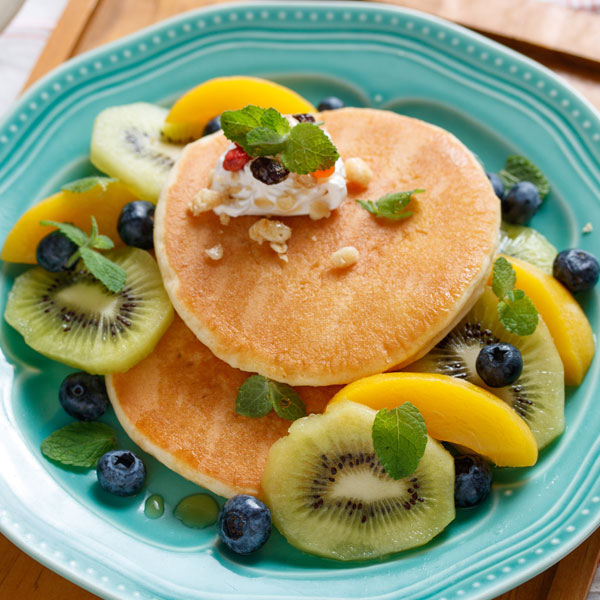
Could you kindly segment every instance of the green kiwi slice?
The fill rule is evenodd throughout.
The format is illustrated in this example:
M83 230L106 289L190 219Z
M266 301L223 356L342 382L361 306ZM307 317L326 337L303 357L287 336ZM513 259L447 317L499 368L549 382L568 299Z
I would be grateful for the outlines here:
M50 273L39 267L31 269L17 278L9 295L5 312L5 320L24 336L25 342L35 350L48 357L93 374L103 374L125 371L149 354L173 319L173 310L164 287L156 262L148 252L133 247L106 252L107 257L126 270L127 277L124 289L118 293L111 292L90 274L81 263L71 272Z
M454 462L449 453L435 440L428 438L426 449L416 471L406 479L394 480L387 475L374 451L371 431L376 412L368 407L351 402L341 402L330 407L325 414L306 417L293 423L287 436L277 441L270 450L262 482L262 488L276 526L292 545L309 553L340 560L365 560L423 545L443 530L454 518Z
M182 150L182 146L164 142L160 132L168 112L165 108L147 103L135 103L105 109L95 119L91 142L90 157L92 163L100 170L120 180L142 199L156 202L171 169Z
M420 360L406 367L406 371L439 373L467 380L493 393L507 403L528 423L540 449L545 446L562 433L564 426L564 372L563 365L550 333L541 316L535 332L528 336L517 336L505 330L497 316L497 298L487 286L481 297L472 309L444 339ZM520 350L523 360L523 370L519 379L510 386L495 388L487 387L476 372L475 363L480 350L486 345L498 342L510 343Z
M540 233L536 230L529 227L502 223L500 231L499 252L525 261L538 267L548 274L552 274L554 260L557 254L557 249Z

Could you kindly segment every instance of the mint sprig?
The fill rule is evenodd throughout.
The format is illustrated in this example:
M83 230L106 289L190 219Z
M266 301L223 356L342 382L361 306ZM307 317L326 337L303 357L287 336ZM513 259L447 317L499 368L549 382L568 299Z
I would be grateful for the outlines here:
M47 458L70 466L91 468L95 467L100 457L105 453L116 447L116 438L114 430L109 426L100 422L90 421L92 422L74 422L54 432L41 442L41 451Z
M505 329L511 333L521 336L531 335L535 332L539 319L538 311L533 303L523 290L515 289L516 281L516 274L510 262L503 257L499 257L494 264L492 280L492 290L499 300L497 308L498 317Z
M258 418L266 415L274 410L279 417L293 421L306 415L306 409L297 392L289 385L277 382L260 375L252 375L246 379L239 389L236 399L236 412L241 415Z
M372 441L378 458L390 477L397 480L411 475L416 469L424 453L427 442L427 431L425 422L419 410L412 403L407 402L391 410L382 409L376 415L372 428Z
M363 208L376 217L380 218L384 218L392 220L398 220L406 218L412 215L413 211L404 210L411 201L413 194L423 193L425 189L417 189L409 191L405 191L387 194L383 196L375 202L368 200L356 200Z
M336 147L317 124L304 122L292 127L286 118L273 108L265 109L250 105L240 110L224 112L221 116L221 126L226 137L243 148L251 156L270 156L281 155L281 161L289 171L300 174L305 174L332 167L339 157Z
M548 180L537 166L532 161L522 156L516 155L512 155L507 158L506 163L504 168L497 173L507 191L517 183L524 181L529 181L537 187L541 200L550 192L550 184Z
M67 183L60 189L63 191L68 191L74 193L84 193L98 186L100 187L102 191L105 191L110 183L118 181L116 179L103 176L90 176Z
M81 229L71 224L47 220L40 221L40 225L56 227L61 233L78 246L78 250L69 258L68 265L73 265L80 257L89 272L112 292L117 293L123 289L126 281L126 273L124 269L111 261L105 256L95 250L105 250L113 248L114 244L109 237L99 234L96 219L92 216L92 222L90 234L86 235Z

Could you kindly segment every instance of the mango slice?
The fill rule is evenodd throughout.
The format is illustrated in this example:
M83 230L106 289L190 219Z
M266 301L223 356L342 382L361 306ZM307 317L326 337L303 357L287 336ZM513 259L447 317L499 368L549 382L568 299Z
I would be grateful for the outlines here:
M512 257L504 257L512 264L517 276L516 289L522 289L529 296L542 316L552 336L564 367L566 385L580 385L589 367L595 352L595 346L592 329L588 320L580 305L566 288L551 275L528 263Z
M409 401L420 410L426 422L428 434L435 439L463 446L486 457L498 466L530 466L536 463L538 454L536 441L526 423L505 403L492 394L466 381L439 374L398 372L381 374L361 379L344 387L333 397L328 406L344 400L360 403L377 410L384 408L391 409Z
M101 233L111 238L117 247L125 245L121 242L116 226L122 207L126 204L137 199L123 184L116 180L104 177L90 177L68 184L59 192L43 200L29 209L17 222L7 236L0 258L8 262L36 264L36 249L40 240L53 230L49 227L39 225L40 220L50 220L72 223L87 232L90 230L92 214L96 219Z
M316 108L301 96L289 88L261 78L243 76L217 77L206 81L184 94L173 106L168 115L162 132L164 137L175 142L185 142L200 138L208 121L227 110L237 110L251 104L266 108L274 108L283 114L291 114L316 112Z

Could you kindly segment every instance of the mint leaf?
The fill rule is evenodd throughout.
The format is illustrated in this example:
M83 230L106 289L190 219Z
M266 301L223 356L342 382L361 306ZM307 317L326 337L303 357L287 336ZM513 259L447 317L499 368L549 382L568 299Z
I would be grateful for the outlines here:
M97 462L102 455L116 447L116 438L113 429L104 423L91 421L93 422L74 422L56 431L42 441L41 450L46 457L66 465L91 468L95 467Z
M287 119L276 110L271 107L263 112L260 118L261 126L271 130L280 135L285 136L290 133L291 128Z
M306 416L306 409L297 392L289 385L273 381L271 381L270 394L273 408L278 416L285 419L293 421L299 418Z
M282 162L289 171L300 174L308 174L318 170L324 170L334 165L339 156L336 147L322 130L317 126L311 123L304 122L297 125L291 129L285 150L282 153Z
M371 201L356 200L361 206L374 216L394 220L398 220L406 218L412 215L413 211L405 211L404 209L410 203L413 194L422 193L426 190L420 189L415 190L386 194L375 202Z
M382 409L377 413L372 428L372 440L378 458L390 477L397 480L411 475L416 469L424 453L427 442L427 431L424 419L418 409L408 402L391 410Z
M548 180L537 166L533 162L526 158L518 155L512 155L507 158L506 163L504 168L497 173L507 191L516 184L522 181L529 181L537 187L541 200L550 192L550 184Z
M539 319L538 311L529 297L521 290L515 290L510 293L509 301L501 300L498 304L497 308L498 316L504 328L511 333L521 336L531 335L535 332Z
M306 410L298 394L289 385L273 381L261 375L252 375L246 379L239 389L236 399L236 413L251 417L263 417L274 409L278 416L290 420L295 420L306 415Z
M114 245L113 241L109 237L102 235L97 235L97 236L91 247L95 249L101 249L105 250L112 249Z
M111 292L118 293L123 289L126 281L126 273L124 269L117 265L101 254L87 247L80 247L80 253L81 257L86 267L94 277L102 282Z
M492 288L495 295L500 299L504 298L514 287L516 283L516 274L511 264L503 257L499 257L495 262L493 267Z
M260 375L252 375L245 380L238 390L236 401L236 411L238 414L250 417L261 417L266 415L273 409L273 405L270 394L270 380Z
M74 193L83 193L88 191L97 186L101 187L102 191L106 190L109 183L116 182L118 179L100 176L90 176L92 177L83 178L64 185L61 189L63 191L68 191Z
M273 156L283 151L286 146L288 135L279 133L277 131L264 127L256 127L247 134L243 147L246 152L252 156Z
M50 226L58 228L58 230L70 240L78 246L82 246L88 243L89 239L87 235L79 228L71 224L63 223L48 220L44 220L39 222L40 225L45 226Z
M253 129L262 126L261 121L262 115L266 112L265 109L249 105L240 110L223 112L221 116L221 127L226 137L244 148L247 134Z

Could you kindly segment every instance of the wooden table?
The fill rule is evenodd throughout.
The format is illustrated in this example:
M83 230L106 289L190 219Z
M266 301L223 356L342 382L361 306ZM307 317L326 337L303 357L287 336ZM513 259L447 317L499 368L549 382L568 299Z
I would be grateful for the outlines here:
M549 67L564 77L600 110L600 15L572 12L562 8L525 0L438 0L387 0L388 3L417 8L451 20L479 31L528 55ZM30 76L27 86L62 62L80 53L133 32L175 14L204 5L221 3L228 0L70 0L62 17ZM498 600L585 600L600 557L600 529L576 550L548 570L515 589L502 595ZM0 598L8 600L88 600L96 597L43 567L0 536Z

